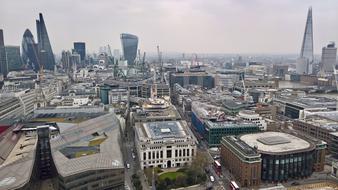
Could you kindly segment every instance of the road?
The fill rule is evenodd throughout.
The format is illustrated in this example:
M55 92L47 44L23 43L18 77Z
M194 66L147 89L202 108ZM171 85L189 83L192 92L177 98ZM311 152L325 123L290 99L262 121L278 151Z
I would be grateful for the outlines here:
M140 169L140 165L138 163L138 159L135 147L134 138L134 133L132 128L127 124L126 125L125 135L123 136L123 140L122 144L123 152L125 163L125 183L126 189L135 189L131 181L132 177L133 174L137 174L139 176L142 186L144 190L151 189L146 181L143 171L143 170ZM126 163L127 164L131 165L130 166L129 170L126 166ZM134 152L135 158L131 157Z

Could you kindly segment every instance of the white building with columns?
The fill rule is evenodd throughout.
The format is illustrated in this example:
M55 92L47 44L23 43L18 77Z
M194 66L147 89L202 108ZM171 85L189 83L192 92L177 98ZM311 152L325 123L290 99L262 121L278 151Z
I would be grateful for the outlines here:
M189 130L186 122L181 120L182 121L163 121L139 123L135 123L135 142L139 161L142 169L150 167L170 168L173 167L181 167L185 165L190 165L193 159L196 154L196 142L191 131Z

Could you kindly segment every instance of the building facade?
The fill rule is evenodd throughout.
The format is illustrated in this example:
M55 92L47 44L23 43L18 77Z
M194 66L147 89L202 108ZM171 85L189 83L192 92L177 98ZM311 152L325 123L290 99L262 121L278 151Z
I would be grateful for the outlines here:
M264 119L257 113L254 112L256 111L243 110L239 112L238 116L245 121L253 123L255 123L262 131L267 129L267 125Z
M5 79L8 73L8 66L6 52L4 42L3 30L1 28L0 31L0 74L2 74L2 75Z
M312 70L314 57L313 52L313 32L312 13L312 9L311 6L308 10L308 12L303 40L301 50L300 56L297 61L296 68L296 72L299 74L312 74Z
M74 42L74 51L78 53L80 55L81 61L84 61L86 57L86 47L85 42Z
M334 42L332 42L327 45L327 46L322 48L321 68L321 72L326 73L333 73L334 69L336 65L337 49Z
M36 21L38 48L38 53L40 60L40 64L43 65L43 68L49 70L54 70L55 62L55 60L51 45L48 34L44 19L42 13L39 13L39 19L37 20Z
M23 63L26 67L35 71L36 72L40 71L39 53L37 45L34 40L34 38L30 30L28 29L26 29L26 30L24 33L21 48L22 46L22 59Z
M122 47L124 60L127 60L127 64L130 65L134 65L134 62L136 58L138 46L138 37L134 35L130 34L123 33L120 35Z
M315 171L322 171L324 170L326 142L279 132L262 132L264 133L246 134L236 138L232 136L227 137L223 137L221 148L221 159L225 164L231 168L233 168L231 172L240 183L245 187L253 186L254 182L252 181L254 176L264 182L274 183L287 181L291 179L296 179L308 177ZM243 176L237 167L243 165L248 167L242 169L252 176ZM237 160L236 166L233 160ZM252 166L248 166L249 162ZM261 168L255 168L259 166Z
M20 47L18 46L5 46L7 58L8 66L8 71L15 71L22 70L24 69L24 65L22 63L20 52Z
M185 121L160 121L162 122L157 122L137 123L135 126L135 139L139 161L142 169L150 167L158 167L162 168L181 167L186 165L190 165L193 159L196 154L196 146L195 141L188 129L187 125Z
M221 160L225 167L229 169L229 171L241 185L243 187L252 187L259 186L261 182L261 155L254 149L249 146L239 139L233 136L228 136L222 138L220 149Z

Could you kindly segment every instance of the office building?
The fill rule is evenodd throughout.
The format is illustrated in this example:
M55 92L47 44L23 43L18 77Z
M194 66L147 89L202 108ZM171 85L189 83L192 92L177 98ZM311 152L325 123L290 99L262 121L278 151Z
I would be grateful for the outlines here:
M261 156L255 149L251 147L247 144L239 139L233 136L226 136L222 137L220 151L221 160L224 165L235 178L238 183L243 187L252 187L259 186L261 182Z
M137 149L138 156L141 168L156 167L164 168L179 167L190 165L193 159L196 154L196 146L195 141L191 134L185 121L158 121L160 122L155 122L137 123L135 126L135 142Z
M261 133L247 134L237 137L232 136L224 137L223 136L221 148L221 159L225 164L227 166L231 168L231 172L244 188L259 185L260 181L267 182L284 182L293 179L308 177L314 172L323 171L324 168L325 158L326 143L322 141L311 138L302 137L280 132L265 132ZM251 172L245 173L244 174L242 170ZM260 166L262 168L256 168Z
M314 138L320 139L326 142L327 142L328 147L328 151L333 155L331 156L338 158L338 116L337 112L328 111L326 112L319 113L309 116L308 116L304 119L293 120L293 127L294 129L299 131L304 134L308 135Z
M312 14L312 10L311 6L308 10L308 12L303 40L302 44L301 51L300 55L297 61L296 68L296 72L299 74L312 74L312 70L314 58L313 51L313 31Z
M23 36L22 45L22 59L23 63L26 67L35 71L36 72L40 71L39 53L37 45L34 40L34 38L30 30L28 29L26 29Z
M120 37L121 39L122 48L123 52L123 56L124 60L126 60L128 65L134 65L134 62L137 54L138 42L138 37L134 35L125 33L122 33Z
M171 73L169 76L170 86L171 90L173 88L175 83L177 83L181 86L183 87L187 87L189 85L198 85L204 88L210 89L215 87L215 84L213 76L203 71L199 71L201 72L181 72Z
M86 47L85 42L74 42L74 51L78 53L80 55L81 61L84 61L86 57Z
M11 119L23 116L23 110L21 106L20 101L17 97L1 97L0 104L0 120L5 119Z
M223 136L236 135L254 133L261 131L259 126L257 124L253 123L249 123L245 121L238 120L236 121L228 121L218 122L206 121L204 125L204 133L202 133L202 135L206 140L208 142L208 146L211 147L218 147L220 144L221 140Z
M39 13L39 19L37 20L36 21L37 35L38 43L38 51L40 59L40 64L43 65L43 68L49 70L54 70L55 62L54 54L53 53L49 38L47 30L44 19L42 13Z
M277 107L278 108L278 112L288 117L293 119L297 119L302 118L304 114L307 110L322 109L334 110L336 109L337 101L334 99L325 97L309 96L299 97L295 97L291 95L282 95L274 98L274 103Z
M122 103L120 102L128 103L129 97L129 91L127 89L123 88L119 88L117 89L113 89L108 92L108 96L109 96L108 98L109 104L113 104Z
M327 46L322 48L322 52L321 65L320 71L323 73L333 73L334 69L336 65L337 49L334 42L332 42L327 45Z
M256 124L259 128L262 131L267 129L267 125L265 121L259 114L254 111L248 110L243 110L239 112L238 117L242 119L242 120L247 122Z
M135 123L141 122L144 123L148 122L163 121L176 121L181 120L181 117L175 106L170 103L170 101L164 99L156 98L154 99L148 99L142 104L140 108L138 108L132 109L131 116L131 123L132 127Z
M0 142L2 148L0 152L3 159L1 160L0 181L5 182L0 184L0 189L37 189L44 179L47 186L52 186L56 189L124 189L124 165L120 145L120 126L117 117L113 114L103 114L93 117L87 117L87 119L73 125L69 128L65 129L62 123L61 124L50 122L33 122L21 124L7 133L5 137ZM64 113L59 114L64 116L71 115L75 117L80 116L84 112L68 114Z
M6 78L8 73L8 66L6 53L4 41L3 31L4 30L0 29L0 75L1 73L3 77Z
M16 71L23 70L24 68L24 64L23 66L22 61L20 53L20 47L18 46L5 46L7 57L8 67L8 71Z

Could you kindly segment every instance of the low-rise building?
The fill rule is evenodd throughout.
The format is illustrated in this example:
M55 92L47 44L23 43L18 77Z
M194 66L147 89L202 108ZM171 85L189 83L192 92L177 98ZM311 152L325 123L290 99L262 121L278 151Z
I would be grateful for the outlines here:
M267 125L264 119L258 114L253 111L249 110L243 110L239 112L238 116L243 120L249 122L254 123L258 126L261 131L262 129L262 131L267 129Z
M262 129L256 124L243 121L238 120L240 121L228 121L218 122L206 121L204 127L205 125L205 133L202 134L205 139L207 140L208 144L209 147L218 146L220 145L220 142L223 136L234 135L238 135L242 134L259 132Z
M315 171L323 171L324 168L325 158L326 143L319 140L307 138L303 136L297 136L285 133L277 132L264 132L262 133L247 134L237 137L223 137L221 148L221 159L228 167L232 168L231 172L243 187L251 187L259 184L259 180L257 178L264 182L282 182L294 179L308 177ZM249 172L243 174L238 170L242 170ZM241 169L238 168L239 165ZM257 168L259 166L262 168Z

